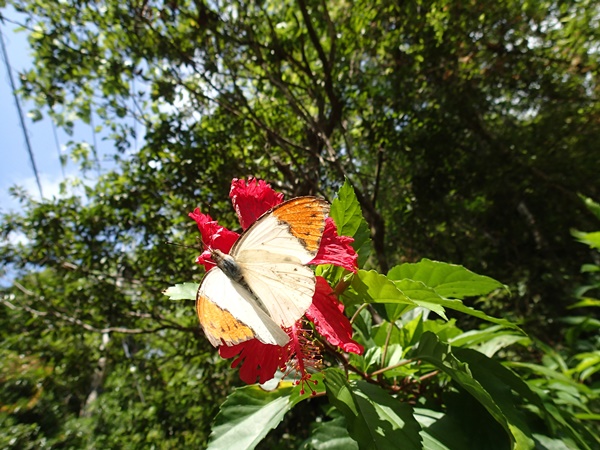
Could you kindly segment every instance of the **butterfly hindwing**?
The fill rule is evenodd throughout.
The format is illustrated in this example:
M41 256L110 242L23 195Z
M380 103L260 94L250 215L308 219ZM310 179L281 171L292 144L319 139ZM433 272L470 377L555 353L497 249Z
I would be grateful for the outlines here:
M253 295L242 286L229 279L219 268L212 268L205 276L198 290L196 307L199 320L205 333L209 340L214 346L224 345L233 345L256 337L263 343L283 346L289 341L289 337L257 304Z

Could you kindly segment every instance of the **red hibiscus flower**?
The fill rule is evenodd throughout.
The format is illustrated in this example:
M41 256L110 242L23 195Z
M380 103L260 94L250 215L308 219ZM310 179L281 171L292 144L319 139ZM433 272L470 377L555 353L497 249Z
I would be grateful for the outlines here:
M222 345L218 349L223 358L235 358L231 367L240 366L240 379L249 384L255 383L257 379L263 383L273 378L277 369L285 370L296 369L300 374L302 383L310 379L309 368L314 368L319 363L319 350L311 335L311 331L302 327L303 318L289 329L284 329L291 339L284 347L266 344L254 339L230 346ZM312 304L305 314L305 319L313 324L316 331L332 345L348 352L362 354L364 348L352 339L352 327L349 320L343 313L344 308L325 279L317 276L317 282ZM283 195L276 192L265 181L252 178L247 181L234 179L231 186L230 197L244 231L265 212L283 202ZM333 264L355 272L357 268L357 255L351 245L353 238L345 236L338 236L335 224L331 218L327 218L319 250L316 256L309 264ZM205 247L228 253L239 235L221 226L208 215L201 213L198 208L188 215L197 222ZM201 264L208 270L216 265L211 259L210 251L206 250L197 259L197 263Z

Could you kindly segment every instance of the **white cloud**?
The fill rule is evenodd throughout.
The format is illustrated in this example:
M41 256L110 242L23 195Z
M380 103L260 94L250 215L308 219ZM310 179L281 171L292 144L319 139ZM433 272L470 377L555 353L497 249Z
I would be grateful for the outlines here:
M19 202L9 191L9 188L17 186L24 190L36 201L40 201L39 189L35 177L31 176L12 183L4 180L0 183L0 208L1 212L17 211L22 208ZM69 181L74 179L74 174L68 175L66 179L60 174L56 174L40 173L40 182L44 200L49 200L66 196L61 193L61 185L65 180ZM73 190L71 183L67 183L67 195L73 194ZM83 190L80 191L81 195L83 195Z

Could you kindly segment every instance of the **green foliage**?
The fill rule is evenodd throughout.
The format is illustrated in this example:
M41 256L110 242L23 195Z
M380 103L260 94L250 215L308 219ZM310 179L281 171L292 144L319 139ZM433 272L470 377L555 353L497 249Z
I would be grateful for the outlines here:
M291 382L287 382L285 387L279 386L275 391L265 391L257 386L248 386L238 389L228 397L215 421L212 438L208 448L214 449L254 448L266 435L269 431L280 423L284 416L294 405L290 400L292 388Z
M408 449L416 449L421 448L421 438L418 433L420 428L412 413L412 409L408 404L397 401L381 388L369 384L363 381L359 381L350 386L343 372L335 369L330 369L325 372L325 384L331 403L345 416L347 429L350 435L358 444L360 448L395 448L400 441Z
M329 349L328 360L341 362L341 368L328 368L317 380L317 388L310 396L298 397L299 386L294 387L288 382L269 392L253 385L236 390L223 405L215 422L209 448L253 448L302 401L326 394L330 405L320 422L311 427L314 434L303 443L303 448L323 448L325 431L331 431L335 438L333 449L345 445L368 449L389 449L398 447L436 449L485 447L523 449L540 446L593 449L599 442L592 426L585 423L599 416L589 408L597 397L596 391L582 383L595 371L598 360L597 351L578 355L576 359L581 362L570 372L562 361L566 373L560 374L555 368L511 361L497 355L517 345L529 346L531 342L518 327L505 320L495 319L473 309L453 308L499 324L463 333L452 321L426 320L423 313L414 315L415 309L436 311L437 306L445 307L473 295L482 296L504 287L493 279L475 274L459 266L424 260L420 263L395 267L387 277L372 271L358 271L348 288L354 290L348 298L353 305L361 304L360 319L355 322L361 342L365 347L365 354L348 356ZM350 206L357 199L348 191L338 198L338 206L360 218L360 209ZM379 316L363 306L376 305L405 305L404 309L392 308L394 315ZM423 300L422 291L429 292L434 300ZM581 407L589 413L585 416L576 410ZM507 366L526 374L523 378ZM546 348L548 358L553 357L552 349ZM419 289L406 289L420 282Z
M338 288L366 354L360 356L327 355L326 364L342 363L349 402L329 400L332 392L285 406L267 427L284 417L261 445L313 448L357 448L347 429L350 420L364 428L351 430L363 442L377 422L427 448L598 447L598 291L597 220L600 208L591 198L600 199L597 2L392 2L386 1L286 2L66 2L11 0L32 48L35 67L21 74L21 96L33 101L32 118L50 117L68 134L83 123L115 145L113 161L97 161L97 148L85 142L67 142L68 157L83 170L83 179L64 182L61 198L34 201L22 187L10 190L23 207L1 217L0 271L12 278L0 291L0 415L2 448L172 448L207 446L217 408L239 382L201 335L191 302L172 301L162 294L166 287L181 283L169 296L173 299L191 299L200 276L194 252L163 245L165 240L193 242L197 230L184 214L199 206L228 227L236 222L227 198L231 178L252 174L269 181L288 196L315 194L334 200L331 213L341 233L354 236L361 269L355 277L327 265L316 270ZM343 405L373 408L373 422L351 415ZM252 387L256 404L276 402L276 396ZM231 400L218 419L221 424L236 405ZM574 228L576 237L594 249L575 242L568 233ZM580 206L579 193L590 210Z
M369 227L363 216L359 203L355 201L356 198L352 187L346 180L338 192L336 197L331 205L331 210L330 214L336 224L339 235L350 236L354 238L352 245L359 256L358 264L362 267L366 263L371 251L371 243Z
M163 293L166 295L172 300L195 300L199 285L196 283L183 283L167 288Z

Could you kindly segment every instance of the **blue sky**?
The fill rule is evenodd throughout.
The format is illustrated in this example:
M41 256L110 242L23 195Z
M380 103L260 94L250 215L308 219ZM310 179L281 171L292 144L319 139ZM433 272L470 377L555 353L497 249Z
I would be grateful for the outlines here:
M39 194L18 115L4 60L0 59L0 140L0 212L6 212L10 210L18 210L19 204L9 195L9 187L16 185L22 186L34 195L34 199L39 199ZM26 113L33 108L33 104L21 101L21 106L25 116L26 126L42 185L44 197L48 199L58 195L60 182L64 180L59 157L64 145L71 140L92 142L93 137L91 126L81 123L76 124L74 136L70 136L57 128L58 147L55 138L51 120L46 117L38 122L33 123ZM9 60L17 87L19 87L18 72L33 66L32 52L28 44L26 32L15 32L17 26L7 21L0 21L0 25L6 46ZM9 20L21 22L21 16L8 6L0 10L1 14ZM68 163L64 170L67 177L73 177L78 175L76 166ZM100 153L106 152L110 148L100 148ZM103 147L103 143L98 136L99 147ZM111 145L104 142L104 147Z

